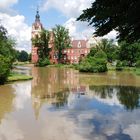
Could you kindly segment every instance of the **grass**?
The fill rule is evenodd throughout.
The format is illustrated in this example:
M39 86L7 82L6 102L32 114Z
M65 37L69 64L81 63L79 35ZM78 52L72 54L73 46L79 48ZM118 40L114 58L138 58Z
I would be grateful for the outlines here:
M30 64L30 62L29 61L21 62L16 61L15 63L14 61L14 65L18 65L22 66L23 65Z
M140 68L136 68L135 73L135 74L140 76Z
M9 76L7 81L10 82L19 81L30 80L34 77L26 75L22 74L17 74L19 73L12 72Z

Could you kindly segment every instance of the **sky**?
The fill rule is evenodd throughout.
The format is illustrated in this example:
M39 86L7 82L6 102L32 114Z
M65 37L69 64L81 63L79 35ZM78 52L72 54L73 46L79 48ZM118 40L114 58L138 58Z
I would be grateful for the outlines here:
M75 39L83 39L91 37L94 31L95 31L93 27L89 26L87 22L84 22L76 21L76 18L81 14L83 10L91 6L91 3L95 0L0 0L0 24L1 24L7 29L10 36L16 40L16 49L21 50L25 50L29 52L31 52L31 33L32 25L35 20L36 10L37 10L37 6L39 6L40 18L42 23L45 28L49 30L54 27L58 24L64 26L69 29L70 36L74 38ZM105 36L105 38L113 39L116 37L116 33L117 32L113 31L112 32Z

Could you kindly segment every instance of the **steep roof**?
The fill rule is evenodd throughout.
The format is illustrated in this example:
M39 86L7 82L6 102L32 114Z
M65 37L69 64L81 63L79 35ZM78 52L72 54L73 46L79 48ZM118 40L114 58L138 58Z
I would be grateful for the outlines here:
M71 41L72 48L87 48L87 44L88 40L75 40Z

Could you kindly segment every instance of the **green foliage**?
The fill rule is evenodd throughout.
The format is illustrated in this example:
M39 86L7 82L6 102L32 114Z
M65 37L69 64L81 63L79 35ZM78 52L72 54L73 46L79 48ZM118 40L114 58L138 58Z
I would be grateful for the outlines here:
M0 84L5 84L3 83L7 80L10 70L11 64L10 59L5 57L1 55L0 56Z
M92 3L91 7L83 11L83 12L77 20L86 21L88 21L91 26L92 24L95 28L96 29L95 34L97 36L103 36L107 34L114 29L114 30L118 31L118 36L116 37L120 39L118 40L125 40L129 42L134 42L139 40L140 38L140 25L139 21L140 17L140 4L139 0L119 0L121 1L115 0L96 0Z
M100 50L93 56L96 58L100 58L98 59L102 58L106 60L107 60L107 56L105 52L101 50Z
M130 44L125 42L121 42L120 45L120 49L119 60L124 61L124 60L127 61L129 66L133 66L136 62L140 55L140 43L137 42L137 43Z
M23 51L19 52L18 56L17 60L18 58L18 61L23 62L28 61L28 53L26 51Z
M123 66L121 61L119 60L118 59L116 66L116 70L120 71L123 70Z
M128 61L124 60L122 62L122 66L125 67L129 66L128 65Z
M137 60L136 65L137 68L140 68L140 60Z
M16 52L14 48L13 48L15 44L15 41L8 37L7 32L7 31L1 24L0 26L0 84L4 84L5 80L6 81L13 63L16 57Z
M48 31L44 29L40 32L40 35L35 37L36 38L32 38L32 43L34 46L40 48L38 50L38 54L40 59L46 59L44 58L48 57L50 50L50 48L48 46L50 35L49 31Z
M28 61L31 62L31 53L29 53L28 57Z
M70 47L70 40L69 33L68 29L67 29L64 27L60 25L56 25L55 29L54 27L53 30L55 42L55 48L58 52L58 62L60 62L63 56L62 54L62 50L66 48Z
M114 44L114 41L113 40L103 39L95 46L99 49L97 50L101 50L105 52L106 53L108 62L112 62L112 61L117 59L118 55L117 50L118 52L118 46Z
M42 67L49 65L50 65L50 62L48 58L44 58L46 59L39 59L38 64L37 62L37 66Z
M107 57L105 53L101 50L99 51L96 53L95 53L94 57L91 56L90 58L89 56L82 60L79 66L79 71L84 72L95 72L93 73L100 72L106 72L107 70Z
M94 53L97 53L98 49L94 47L92 47L89 54L88 53L87 57L92 57L96 54Z

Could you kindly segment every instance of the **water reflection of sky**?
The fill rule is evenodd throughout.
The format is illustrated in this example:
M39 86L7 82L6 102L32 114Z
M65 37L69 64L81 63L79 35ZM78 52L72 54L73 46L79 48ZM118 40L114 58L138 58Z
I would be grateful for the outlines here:
M55 76L51 76L54 72L47 73L47 78L43 78L42 72L37 74L41 76L36 76L35 81L22 82L9 85L5 88L5 86L2 90L0 86L0 97L5 101L0 103L0 113L5 115L1 115L0 119L0 140L139 140L140 134L139 132L140 128L140 118L139 120L140 113L139 102L140 88L132 86L97 86L79 83L78 76L75 81L71 81L69 77L67 83L67 71L64 71L64 76L61 70L55 70ZM5 95L1 93L1 91L8 91ZM73 77L72 71L70 71L71 77ZM9 91L12 95L12 97L9 96ZM56 81L51 79L54 79L51 77L55 77ZM63 84L63 79L66 81ZM7 103L7 106L3 105ZM2 106L4 107L4 112Z

